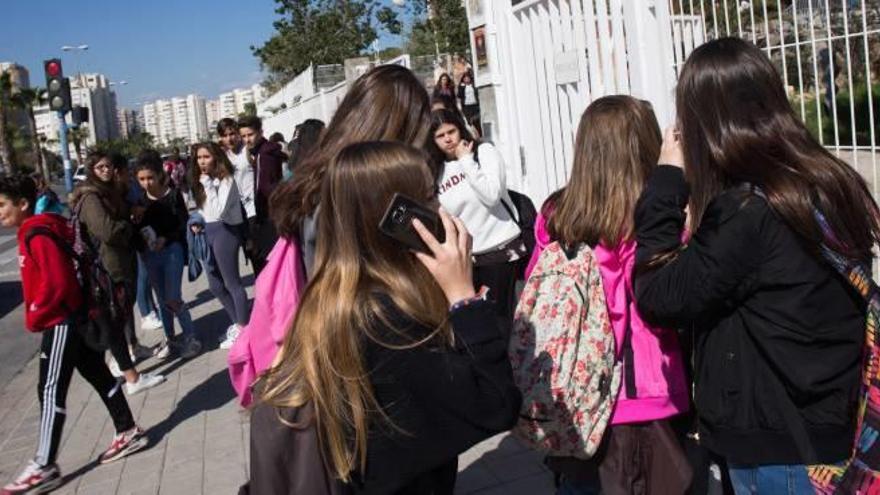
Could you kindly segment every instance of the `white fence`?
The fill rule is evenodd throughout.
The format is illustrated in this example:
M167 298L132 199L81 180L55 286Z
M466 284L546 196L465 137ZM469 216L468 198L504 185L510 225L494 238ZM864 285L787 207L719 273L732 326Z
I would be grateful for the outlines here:
M270 135L275 132L281 132L287 140L291 139L294 128L305 120L311 118L323 120L327 124L347 91L347 84L343 81L335 86L320 91L316 94L301 100L290 107L272 116L263 118L263 130L266 135Z
M818 139L861 172L878 195L877 162L877 105L880 98L880 0L526 0L512 7L505 35L516 80L511 81L514 121L512 148L518 146L523 162L523 186L538 202L565 183L569 173L574 135L581 112L592 100L608 94L625 93L652 101L662 126L674 120L673 94L677 72L692 50L707 40L734 35L750 40L763 49L778 68L789 91L791 103Z
M777 67L788 89L792 105L817 138L860 172L871 183L875 197L878 197L877 160L878 125L876 117L880 74L880 2L873 0L796 0L722 1L666 0L673 19L680 18L697 19L693 24L681 26L675 36L675 58L673 62L676 72L692 48L689 39L709 39L726 36L737 36L750 40L762 49Z

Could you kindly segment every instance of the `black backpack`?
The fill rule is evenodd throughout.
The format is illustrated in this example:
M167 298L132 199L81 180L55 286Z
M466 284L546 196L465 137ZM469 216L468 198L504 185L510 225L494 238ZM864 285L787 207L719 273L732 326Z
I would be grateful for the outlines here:
M30 240L39 235L48 237L65 253L71 258L76 276L84 297L84 303L78 310L74 310L79 321L78 327L86 342L93 349L103 351L108 348L107 332L120 330L127 323L130 307L125 286L114 281L101 261L98 248L85 231L79 218L82 201L72 212L69 222L74 232L74 239L72 244L48 228L39 226L33 228L25 235L25 245L30 255Z

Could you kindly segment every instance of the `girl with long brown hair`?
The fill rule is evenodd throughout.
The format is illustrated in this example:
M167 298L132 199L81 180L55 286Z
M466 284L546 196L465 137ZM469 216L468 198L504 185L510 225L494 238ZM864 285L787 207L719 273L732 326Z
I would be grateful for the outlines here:
M248 299L239 273L239 251L242 244L241 227L244 221L238 187L234 179L235 171L224 150L217 143L205 142L194 146L190 173L193 197L205 223L204 230L212 255L213 262L206 273L211 291L218 299L232 322L220 344L223 349L230 348L238 336L242 327L247 324L249 317Z
M565 187L550 196L537 218L535 230L538 243L527 268L527 275L532 272L544 248L552 242L558 242L569 249L588 245L598 263L609 316L617 344L617 351L628 363L623 367L624 383L634 383L633 391L620 387L605 440L607 446L588 461L567 457L548 457L547 466L561 476L560 494L615 493L635 493L639 483L664 486L670 493L683 492L690 472L678 470L674 460L684 461L681 449L669 449L677 443L667 420L688 410L688 392L681 353L675 331L652 326L643 321L632 295L632 281L636 247L633 217L639 195L657 162L661 144L661 134L653 111L648 103L629 96L615 95L600 98L591 103L582 115L577 131L571 175ZM631 353L623 354L628 330Z
M456 475L457 455L482 439L511 427L517 416L520 402L506 357L506 345L489 302L475 294L471 276L470 237L461 221L440 211L446 237L441 244L420 224L413 222L431 254L415 253L379 231L378 226L395 192L436 208L432 177L424 154L400 143L368 142L345 147L326 171L320 199L318 247L314 274L275 363L256 387L260 395L251 422L252 447L250 493L338 493L343 490L369 494L417 493L452 494ZM317 437L310 449L295 448L310 434ZM314 470L299 471L303 463L318 463ZM277 469L283 458L285 469Z
M322 180L328 164L347 145L358 142L380 140L397 141L418 147L422 147L428 135L429 117L429 102L427 91L411 71L399 65L386 65L372 69L354 82L336 111L332 120L321 136L318 145L298 166L294 180L279 185L271 198L271 215L280 236L290 239L296 237L302 246L307 274L311 275L315 251L316 231L315 222Z
M642 313L653 322L693 329L695 336L695 395L701 443L727 459L736 493L813 493L804 465L842 462L852 452L865 325L865 304L820 253L820 244L830 242L816 218L823 214L836 241L830 244L838 253L858 263L871 263L873 247L879 238L878 209L860 175L821 146L793 112L778 73L762 51L742 39L728 38L709 42L694 51L682 69L676 93L677 130L667 130L658 166L652 173L636 211L637 261L642 268L637 278L637 300ZM678 235L685 224L687 206L694 235L685 247Z

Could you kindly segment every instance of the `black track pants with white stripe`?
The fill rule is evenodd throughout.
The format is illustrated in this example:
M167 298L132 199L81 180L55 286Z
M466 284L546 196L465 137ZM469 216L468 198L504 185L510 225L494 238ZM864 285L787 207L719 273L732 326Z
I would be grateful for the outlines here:
M74 369L78 371L91 385L102 399L112 418L117 433L131 429L135 423L121 387L111 374L101 354L88 347L84 342L80 334L71 322L64 322L42 332L39 382L37 391L41 407L41 418L38 449L35 459L40 465L47 465L55 462L66 416L66 397Z

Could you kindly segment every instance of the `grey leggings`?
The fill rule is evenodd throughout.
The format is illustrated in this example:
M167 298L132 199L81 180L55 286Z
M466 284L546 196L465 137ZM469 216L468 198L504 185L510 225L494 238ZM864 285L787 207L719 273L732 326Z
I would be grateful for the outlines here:
M229 226L222 222L212 222L205 225L206 237L213 255L213 264L208 267L207 274L210 290L219 300L233 323L244 325L249 321L249 313L247 296L242 283L239 271L239 258L238 254L241 246L241 239L235 226Z

